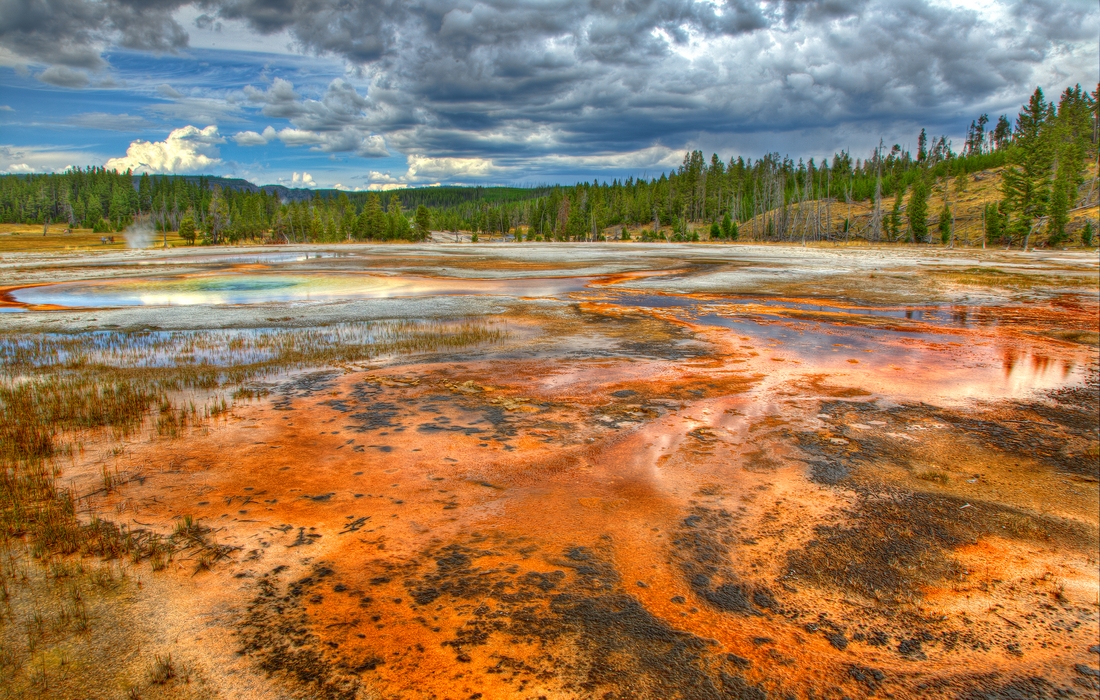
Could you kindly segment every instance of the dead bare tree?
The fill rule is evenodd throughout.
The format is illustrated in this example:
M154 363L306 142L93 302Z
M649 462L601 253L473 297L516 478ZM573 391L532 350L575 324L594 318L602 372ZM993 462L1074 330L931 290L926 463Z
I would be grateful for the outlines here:
M880 240L882 231L882 221L883 217L882 210L882 151L884 145L880 138L880 144L875 150L874 155L876 174L876 183L875 187L872 218L870 227L871 231L871 240L877 242Z

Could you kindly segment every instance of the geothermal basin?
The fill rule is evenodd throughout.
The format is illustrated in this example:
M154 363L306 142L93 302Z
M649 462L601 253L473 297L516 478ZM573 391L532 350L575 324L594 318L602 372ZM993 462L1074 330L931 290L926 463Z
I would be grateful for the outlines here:
M54 696L247 697L418 698L935 698L1095 697L1100 687L1098 368L1098 265L1095 253L754 246L463 244L142 251L88 255L6 255L1 261L0 348L6 391L73 380L153 393L126 427L55 419L52 465L80 523L109 521L136 538L164 538L164 549L121 557L37 551L27 533L7 540L9 567L82 566L71 578L91 613L87 631L33 635L32 610L62 610L66 594L43 567L40 585L13 586L2 634L14 660L3 673L11 692L34 692L45 677ZM168 654L177 671L161 684L149 674ZM111 588L80 582L106 565L113 572Z

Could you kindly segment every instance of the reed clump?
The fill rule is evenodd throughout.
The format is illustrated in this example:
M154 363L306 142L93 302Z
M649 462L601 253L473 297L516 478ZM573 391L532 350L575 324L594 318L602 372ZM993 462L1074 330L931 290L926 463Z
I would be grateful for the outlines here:
M201 421L225 415L237 399L260 397L266 390L242 387L247 381L285 371L366 361L392 355L450 351L505 341L508 333L481 320L454 321L345 323L313 328L280 328L195 331L98 331L74 334L26 333L0 335L0 540L27 538L36 557L77 554L150 560L155 568L163 568L180 549L195 549L198 560L208 565L225 555L224 550L209 543L198 546L200 530L192 527L165 537L128 529L95 517L77 518L77 494L59 486L59 457L73 454L83 434L104 431L119 441L150 425L160 436L178 438ZM103 468L103 489L108 492L117 487L122 476Z

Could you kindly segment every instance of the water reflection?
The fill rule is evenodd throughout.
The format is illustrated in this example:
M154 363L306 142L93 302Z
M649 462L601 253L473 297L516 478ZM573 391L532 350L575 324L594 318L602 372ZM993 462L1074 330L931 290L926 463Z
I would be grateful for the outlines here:
M1005 383L1033 385L1037 383L1052 384L1064 383L1077 373L1078 363L1071 359L1060 359L1035 351L1027 351L1021 352L1014 348L1006 348L1003 353L1003 374Z
M8 295L16 302L30 306L92 308L134 306L174 306L240 304L418 296L487 294L528 297L552 296L578 290L584 287L590 278L532 278L504 280L476 280L403 277L362 274L287 274L239 271L197 275L64 283L12 290Z
M1050 390L1085 381L1088 352L1063 349L1060 356L1042 350L1042 340L1031 346L1023 339L976 338L971 336L864 327L754 315L750 317L729 317L717 314L706 314L691 320L697 324L728 329L779 359L796 360L799 371L825 372L836 378L843 376L857 378L870 389L911 396L922 400L1009 397L1018 397L1037 390ZM768 371L788 377L794 372L779 366Z
M895 342L901 338L945 345L962 345L959 336L941 334L913 332L900 332L815 322L793 322L778 316L757 315L752 318L731 318L716 314L706 314L693 321L703 325L728 328L753 339L763 339L784 344L787 350L806 360L814 360L826 353L834 353L843 350L874 351L883 352L893 348L908 352L905 345L899 345Z
M643 294L633 294L614 297L609 302L619 306L638 308L690 308L698 311L717 305L762 307L785 311L821 314L841 314L855 317L866 316L964 328L974 325L988 326L997 325L997 319L989 315L977 316L973 307L956 305L952 306L939 305L892 307L842 306L789 300L769 299L756 297L698 298L669 295Z

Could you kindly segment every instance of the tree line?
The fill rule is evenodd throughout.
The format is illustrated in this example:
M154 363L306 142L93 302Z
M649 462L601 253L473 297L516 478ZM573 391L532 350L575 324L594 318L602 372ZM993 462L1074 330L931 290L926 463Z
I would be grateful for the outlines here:
M986 241L1010 245L1065 244L1071 236L1091 238L1092 224L1070 231L1071 212L1096 197L1096 178L1086 178L1086 163L1096 161L1098 136L1097 95L1074 86L1050 102L1038 88L1012 124L1005 115L992 124L986 114L971 122L959 153L948 138L919 133L916 155L898 145L879 144L865 160L843 151L819 162L768 154L758 159L706 157L698 150L686 154L680 167L658 177L534 187L445 187L376 192L313 191L307 198L282 198L271 188L225 188L202 177L150 176L87 167L57 174L0 176L0 221L121 231L139 220L159 231L178 231L187 241L215 244L249 241L306 242L424 240L431 230L524 240L586 241L637 238L648 240L748 239L758 241L812 241L860 238L870 241L954 242L955 199L972 173L1003 167L1001 197L982 211ZM942 208L929 212L929 197L939 192ZM855 203L865 203L870 215L853 216Z

